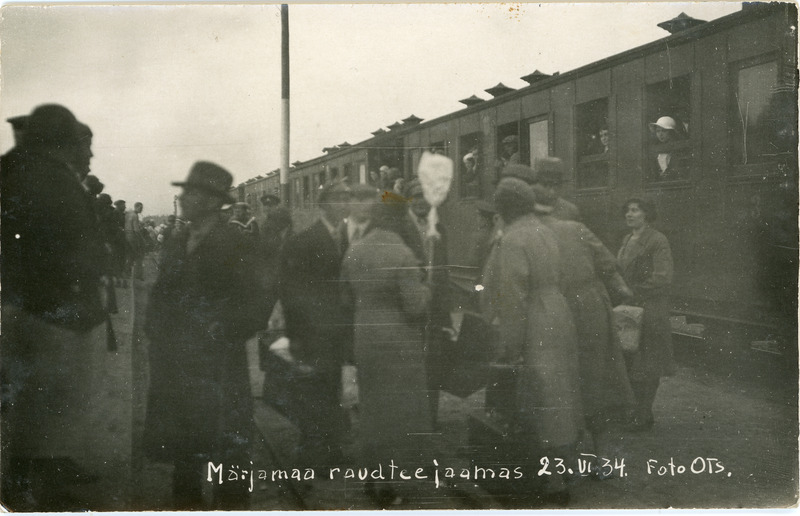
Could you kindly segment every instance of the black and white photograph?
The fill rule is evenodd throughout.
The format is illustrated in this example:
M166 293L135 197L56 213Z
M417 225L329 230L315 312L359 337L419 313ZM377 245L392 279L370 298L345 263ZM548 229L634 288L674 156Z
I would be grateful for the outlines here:
M4 511L28 513L198 511L502 511L718 509L798 510L798 8L796 2L656 2L564 3L4 3L0 9L0 389L0 505Z

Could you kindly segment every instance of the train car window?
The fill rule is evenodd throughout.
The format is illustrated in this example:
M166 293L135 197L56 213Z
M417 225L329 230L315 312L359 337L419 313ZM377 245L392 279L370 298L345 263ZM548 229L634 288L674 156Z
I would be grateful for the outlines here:
M483 175L485 162L483 148L483 134L479 132L462 135L459 140L460 166L460 194L462 198L470 198L479 197L481 193L481 179Z
M353 165L350 163L348 163L343 166L343 177L350 185L358 183L358 178L354 176Z
M338 179L339 179L339 168L337 167L331 167L329 170L330 177L329 178L330 181L334 181Z
M691 111L691 81L689 76L683 76L647 86L646 92L647 106L646 112L647 118L647 142L645 171L648 182L658 182L688 179L692 156L692 147L691 142L692 130L690 117Z
M796 149L797 105L796 90L778 87L779 67L777 60L735 66L731 76L732 80L731 133L734 164L745 165L776 161L782 156L788 156Z
M612 140L608 125L608 98L602 98L576 106L576 129L575 142L577 170L576 183L576 188L589 188L604 187L608 185L609 171L609 157L612 146Z
M308 205L311 201L311 181L309 176L305 176L302 180L302 197L304 205Z

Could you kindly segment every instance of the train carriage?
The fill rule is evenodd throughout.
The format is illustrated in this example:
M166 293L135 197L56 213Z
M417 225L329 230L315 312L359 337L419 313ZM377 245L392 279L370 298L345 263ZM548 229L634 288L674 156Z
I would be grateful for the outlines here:
M347 177L352 183L374 181L382 167L407 179L412 177L423 150L444 153L455 161L456 173L448 200L441 209L441 217L450 234L450 254L454 281L468 290L479 271L468 260L477 223L476 201L491 198L505 141L516 136L520 162L529 163L537 156L557 156L563 160L569 175L562 194L579 206L584 221L613 251L618 248L625 228L619 209L624 200L632 196L653 197L659 208L658 228L669 237L675 260L674 312L745 321L769 321L789 334L796 330L797 254L797 7L793 4L744 4L741 11L707 23L681 16L663 25L673 33L664 38L571 71L549 75L536 71L522 78L530 84L518 91L499 84L487 90L494 98L485 101L476 97L462 100L464 109L425 122L413 115L374 132L372 138L356 144L341 144L324 149L325 155L294 165L290 171L291 204L300 226L311 219L319 186L330 179ZM660 142L650 125L667 115L675 124L673 141ZM671 157L670 174L659 169L659 157L668 153ZM240 184L239 195L247 197L259 182Z

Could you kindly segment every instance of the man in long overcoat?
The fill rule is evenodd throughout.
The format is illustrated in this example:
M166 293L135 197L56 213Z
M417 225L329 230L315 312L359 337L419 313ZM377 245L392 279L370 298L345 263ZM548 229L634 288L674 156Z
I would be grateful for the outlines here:
M65 464L78 475L86 444L85 414L88 408L91 375L89 369L94 331L105 318L100 298L100 277L104 258L102 241L97 230L92 199L81 186L77 173L79 166L89 162L82 159L87 142L81 141L77 120L69 110L59 105L44 105L36 108L27 119L27 129L20 144L5 156L2 165L2 322L2 457L3 503L9 509L23 511L44 511L86 508L68 503L60 490L63 484L53 472Z
M173 490L175 509L202 509L202 487L208 463L245 466L249 461L248 453L251 440L253 407L249 379L245 341L266 324L272 301L255 280L251 249L220 215L222 204L232 202L227 193L233 179L227 171L212 163L198 162L193 166L186 181L172 184L183 187L180 202L183 216L191 223L168 241L163 253L159 276L151 292L146 314L146 333L149 339L150 383L144 440L146 453L153 460L174 463ZM248 484L241 482L227 482L213 487L216 509L241 509L247 507Z

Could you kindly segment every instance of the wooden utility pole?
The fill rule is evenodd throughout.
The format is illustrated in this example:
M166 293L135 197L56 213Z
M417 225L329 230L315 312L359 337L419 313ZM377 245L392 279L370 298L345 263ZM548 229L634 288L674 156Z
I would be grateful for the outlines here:
M280 194L282 203L286 205L290 205L290 191L288 178L289 166L290 124L290 86L289 51L289 29L288 4L281 4L281 11L282 39L282 93L281 102L282 124L281 153L280 186Z

